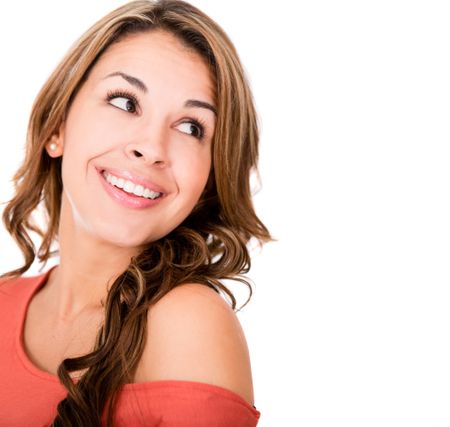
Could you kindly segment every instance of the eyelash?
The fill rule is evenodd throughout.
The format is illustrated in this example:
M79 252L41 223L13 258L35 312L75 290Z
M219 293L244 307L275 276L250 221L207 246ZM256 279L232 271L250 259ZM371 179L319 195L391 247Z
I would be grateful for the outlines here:
M108 91L106 100L108 102L115 98L122 97L127 98L133 102L135 109L139 104L137 97L132 93L128 91L124 90L115 90L113 91ZM136 111L132 113L132 114L136 114Z
M108 91L106 99L108 103L113 99L121 97L126 98L133 102L135 110L130 114L137 114L136 110L139 105L138 99L133 93L126 90L115 90L111 91ZM181 123L190 123L197 127L199 132L199 136L189 135L201 141L205 138L205 129L206 125L203 121L199 119L189 118L190 119Z
M190 123L197 127L199 132L199 134L198 136L190 135L193 137L199 140L199 141L203 141L205 137L205 130L206 124L205 126L204 122L199 119L190 118L186 121L182 122L183 123Z

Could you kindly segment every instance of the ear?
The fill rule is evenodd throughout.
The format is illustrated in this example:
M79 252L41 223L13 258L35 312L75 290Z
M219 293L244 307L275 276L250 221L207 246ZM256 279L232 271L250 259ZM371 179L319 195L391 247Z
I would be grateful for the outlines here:
M62 156L63 153L64 143L65 127L63 122L59 128L58 133L53 134L45 146L47 152L50 157L54 158Z

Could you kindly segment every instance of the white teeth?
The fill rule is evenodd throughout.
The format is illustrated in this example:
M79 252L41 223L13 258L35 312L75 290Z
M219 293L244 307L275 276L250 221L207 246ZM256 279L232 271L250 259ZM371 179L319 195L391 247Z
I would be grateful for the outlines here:
M138 196L142 196L144 192L144 187L141 185L139 185L134 188L133 193L134 194Z
M103 172L103 176L105 177L106 181L115 186L122 189L126 192L142 197L151 199L155 199L163 193L155 192L140 185L134 184L133 182L119 178L104 171Z
M129 193L133 193L133 190L135 186L136 185L129 181L126 181L124 186L123 189L125 191Z

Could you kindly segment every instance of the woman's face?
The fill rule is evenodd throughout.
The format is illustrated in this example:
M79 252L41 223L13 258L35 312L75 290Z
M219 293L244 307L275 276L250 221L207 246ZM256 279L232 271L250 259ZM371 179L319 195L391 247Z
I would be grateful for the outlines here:
M180 43L172 34L161 31L155 31L130 36L108 48L93 68L88 78L76 96L56 139L63 155L62 165L63 197L62 217L65 209L71 217L68 222L101 240L122 247L137 247L162 237L179 225L190 213L202 194L211 168L211 146L215 125L214 88L211 74L200 56Z

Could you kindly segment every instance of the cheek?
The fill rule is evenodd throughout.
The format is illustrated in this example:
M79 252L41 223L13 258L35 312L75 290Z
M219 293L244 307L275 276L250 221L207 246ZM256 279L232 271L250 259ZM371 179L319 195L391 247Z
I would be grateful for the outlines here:
M211 166L211 155L206 151L198 155L185 156L183 161L176 169L177 176L176 177L180 190L189 191L189 195L193 198L198 198L202 193L208 179Z
M77 108L71 111L67 122L65 148L77 157L100 153L114 142L114 136L117 135L117 129L114 129L110 120L108 120L100 114L91 108L88 102L85 108Z

